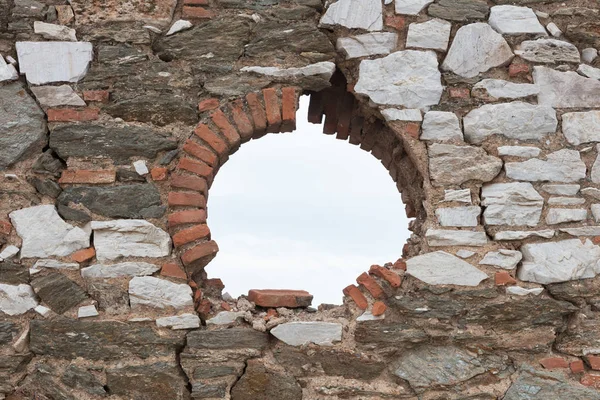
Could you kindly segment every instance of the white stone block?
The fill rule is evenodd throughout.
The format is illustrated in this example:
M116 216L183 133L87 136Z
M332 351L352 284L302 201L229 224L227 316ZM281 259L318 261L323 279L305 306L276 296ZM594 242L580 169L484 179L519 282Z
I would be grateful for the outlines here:
M330 27L338 25L353 29L353 28L371 31L379 31L383 29L383 8L381 0L339 0L329 5L319 24L320 27Z
M430 111L425 114L422 126L421 140L444 141L463 141L463 134L458 117L452 112Z
M35 294L31 286L24 284L14 285L4 284L0 283L0 311L10 316L21 315L34 308L38 305Z
M291 322L278 325L269 332L278 339L291 346L300 346L307 345L311 343L321 346L330 346L337 342L341 341L342 337L342 325L338 323L324 322Z
M482 281L488 278L487 274L468 263L450 254L443 251L437 251L411 258L406 261L407 267L406 274L410 275L428 284L435 285L477 286Z
M93 305L87 305L89 306L85 306L79 307L78 312L78 318L85 318L98 316L99 314L95 306Z
M144 220L115 220L111 221L92 221L91 226L94 232L94 244L98 261L104 262L104 261L117 259L121 257L163 257L170 254L171 246L170 235L163 230Z
M413 48L430 49L440 51L446 51L448 47L450 34L452 25L447 21L439 19L434 19L421 23L411 23L408 30L406 44L406 48Z
M498 5L491 8L488 23L499 33L511 35L528 34L538 34L547 35L544 28L538 20L533 10L529 8L509 5Z
M183 309L181 308L193 307L192 291L189 285L173 283L167 280L148 276L143 277L135 277L129 281L129 289L130 303L133 309L137 306L145 306L162 309L166 308Z
M151 275L161 269L157 265L144 262L124 262L119 264L110 265L96 264L81 270L81 274L83 278L114 278L123 277L144 276Z
M156 322L157 327L162 328L164 327L173 329L173 330L196 329L200 327L200 320L198 316L190 313L181 314L181 315L158 318L157 317Z
M350 59L375 55L386 55L391 53L397 47L398 36L396 33L388 32L377 32L375 33L370 33L348 37L338 38L336 44L337 50L345 52L346 56L346 59Z

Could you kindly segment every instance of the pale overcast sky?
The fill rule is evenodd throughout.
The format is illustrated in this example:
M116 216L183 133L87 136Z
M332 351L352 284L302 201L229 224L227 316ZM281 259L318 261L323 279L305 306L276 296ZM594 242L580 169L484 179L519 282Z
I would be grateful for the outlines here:
M400 195L388 173L378 160L358 147L321 133L322 126L307 123L308 96L301 97L297 131L284 134L271 134L243 145L220 170L210 191L208 206L208 222L214 239L219 244L220 252L207 268L208 276L221 278L226 286L224 291L235 297L247 293L249 289L304 289L314 295L313 307L323 303L341 304L343 287L355 282L356 277L373 265L397 260L401 255L402 248L410 234Z

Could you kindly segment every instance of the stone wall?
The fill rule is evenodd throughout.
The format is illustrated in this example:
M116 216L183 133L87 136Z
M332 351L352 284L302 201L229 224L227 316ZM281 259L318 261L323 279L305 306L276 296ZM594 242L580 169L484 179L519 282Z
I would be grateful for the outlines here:
M0 0L0 285L0 399L232 399L237 400L356 399L600 399L600 277L600 146L600 25L597 1L511 0L341 0L323 5L320 0L170 0L130 1ZM401 194L413 234L396 261L371 267L344 290L344 305L309 308L312 297L307 292L256 290L236 300L222 293L223 283L203 270L219 251L207 225L208 191L221 165L247 141L294 130L299 95L311 95L309 122L324 123L324 133L362 148L381 161Z

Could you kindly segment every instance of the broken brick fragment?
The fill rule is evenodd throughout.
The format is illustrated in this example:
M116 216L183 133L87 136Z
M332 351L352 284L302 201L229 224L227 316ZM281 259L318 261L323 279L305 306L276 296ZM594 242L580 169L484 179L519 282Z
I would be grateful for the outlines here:
M495 277L495 284L499 286L510 285L514 285L518 282L510 275L510 273L506 271L502 271L500 272L496 272Z
M162 266L161 270L160 275L168 277L187 280L187 275L177 263L167 263Z
M582 360L575 360L577 361L572 361L569 365L570 369L572 373L580 373L584 371L585 369L584 364Z
M75 252L71 255L71 259L74 261L81 263L88 261L94 258L96 254L95 248L91 247L89 248L83 249Z
M387 309L387 307L383 302L379 301L378 301L376 302L375 302L372 308L372 314L375 316L379 316L384 314Z
M540 364L546 369L567 368L569 368L569 364L568 361L561 357L551 357L540 360Z

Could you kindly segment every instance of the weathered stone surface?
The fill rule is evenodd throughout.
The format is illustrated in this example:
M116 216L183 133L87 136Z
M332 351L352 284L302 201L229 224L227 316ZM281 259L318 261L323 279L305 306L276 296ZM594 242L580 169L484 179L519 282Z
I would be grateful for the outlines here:
M591 142L600 142L600 111L589 111L587 112L580 112L566 113L562 115L562 130L565 137L569 144L576 145Z
M588 212L586 209L570 209L554 208L550 208L546 216L546 223L550 225L563 223L568 222L577 222L586 220Z
M591 64L598 56L598 50L597 50L593 48L584 48L581 53L582 57L582 61L586 62Z
M534 231L500 231L494 234L494 240L521 240L532 237L552 238L555 234L555 230L549 229Z
M560 205L564 206L579 205L583 204L587 201L583 198L569 197L552 197L548 199L548 204L551 205Z
M37 261L36 261L32 268L37 269L45 268L56 269L79 270L79 263L70 263L62 262L57 260L49 259L42 259Z
M416 48L429 49L441 51L447 51L451 28L451 23L438 19L434 19L421 23L413 23L409 25L406 42L406 48Z
M131 357L137 357L146 358L150 356L174 356L177 348L183 346L184 341L182 335L174 335L163 334L159 336L153 329L147 326L113 321L104 321L100 322L65 319L51 320L31 320L30 348L36 354L68 359L79 357L92 360L122 360Z
M311 343L323 346L327 346L331 345L335 342L341 341L342 337L342 325L338 323L322 322L290 322L281 324L271 330L270 333L278 339L291 346L298 346L307 345Z
M154 158L161 151L173 150L177 147L177 143L151 128L135 126L127 126L97 125L85 123L69 124L54 127L50 135L50 146L63 160L72 157L105 157L113 159L116 163L124 164L129 162L130 157L137 157Z
M435 143L428 147L430 174L431 178L435 183L440 185L451 184L461 184L471 180L475 180L485 182L492 180L500 171L502 167L502 162L499 158L488 155L484 149L478 147L468 146L459 146Z
M135 277L129 281L129 291L130 303L132 307L141 306L147 306L160 309L167 308L181 309L193 306L192 291L189 285L185 284L177 284L166 280L153 277L146 276L144 277Z
M99 314L95 306L96 305L86 305L88 306L83 306L79 307L77 317L81 319L81 318L94 317L99 315Z
M22 265L14 263L6 260L0 263L0 283L13 284L24 284L29 283L29 273L26 267Z
M86 42L16 42L16 48L21 74L25 74L28 82L32 84L38 85L55 82L77 82L83 78L87 72L89 64L93 58L92 43Z
M92 395L99 396L106 396L107 392L105 391L103 383L95 377L92 373L73 364L71 364L66 369L61 378L61 382L67 386L76 389L82 390Z
M473 227L478 225L478 218L481 212L481 208L478 206L470 206L466 207L455 207L437 208L435 212L441 226L464 227Z
M19 75L15 67L11 64L7 64L1 54L0 56L0 82L13 80L17 80L19 76Z
M275 80L281 80L287 83L291 82L295 82L308 89L313 90L320 90L330 85L329 82L336 68L334 63L327 61L317 63L305 66L288 68L272 67L250 66L241 68L240 72L252 73L269 77Z
M571 23L567 25L566 36L570 39L574 41L578 41L590 46L598 48L600 47L600 35L598 32L600 25L595 19L596 15L592 14L591 17L588 13L588 18L593 19L591 20L580 23ZM586 10L591 10L589 9L583 9Z
M463 135L458 118L455 113L451 112L434 111L430 111L425 114L422 126L422 132L420 138L422 140L447 141L463 141Z
M31 309L35 308L38 304L34 293L30 285L22 284L16 285L2 284L0 282L0 312L4 313L11 316L24 314Z
M481 204L486 207L483 215L486 225L492 225L529 226L536 226L539 222L544 202L543 198L533 187L531 183L514 183L498 183L485 185L482 190L482 199Z
M127 291L120 288L120 286L99 280L87 280L87 289L91 297L97 301L99 309L107 314L112 315L124 314L128 313L130 309L129 304L129 296Z
M600 80L600 68L596 68L583 64L582 64L578 66L577 72L587 77L595 79Z
M545 39L540 39L522 42L515 50L515 54L528 61L540 63L552 63L567 62L576 63L580 62L580 56L577 47L570 43L564 41L553 39Z
M555 133L558 123L555 110L547 106L538 106L522 102L511 102L513 103L490 104L484 105L471 111L463 118L464 136L470 143L480 143L489 136L497 134L512 139L527 140L531 139L538 140L549 134Z
M492 68L507 64L512 59L513 55L510 47L504 38L500 34L496 32L486 23L474 23L460 28L456 34L447 56L442 65L442 69L449 71L466 78L471 78Z
M417 109L401 109L389 108L380 111L382 115L386 121L412 121L419 122L423 120L421 110Z
M537 95L540 92L536 85L515 83L508 81L497 79L484 79L473 86L472 93L473 97L480 98L490 101L495 101L499 99L515 99Z
M0 322L0 345L4 345L8 344L12 342L13 338L18 332L18 328L14 323L10 322Z
M187 100L175 96L159 95L146 95L142 94L130 99L126 99L115 102L103 108L106 113L116 118L120 118L126 121L149 122L158 126L162 126L178 122L188 125L193 125L198 122L197 111Z
M0 107L3 111L0 115L0 170L4 169L35 151L40 150L46 143L46 125L43 112L36 103L29 95L21 83L12 83L0 87Z
M398 35L396 33L386 32L377 32L373 33L370 33L348 37L338 38L336 45L338 51L343 51L346 55L346 59L349 59L374 55L386 55L391 53L396 47L398 39Z
M145 220L116 220L112 221L93 221L91 227L94 232L94 241L96 252L96 258L100 261L113 260L123 257L130 257L134 256L145 257L162 257L170 254L171 243L169 234Z
M22 239L21 258L39 257L60 256L66 256L78 250L89 247L90 241L90 233L80 228L68 224L61 219L53 205L43 205L26 208L11 212L9 215L17 233Z
M288 400L303 400L302 389L299 383L292 377L268 370L259 360L250 360L248 365L239 381L234 386L231 391L232 400L269 400L273 399Z
M306 307L310 306L313 298L311 294L304 290L260 289L251 289L248 293L248 300L256 304L257 306L274 308L281 307L293 308L300 307Z
M454 201L464 203L471 203L471 194L470 189L461 189L459 190L444 190L444 201L447 202Z
M515 250L499 249L501 250L486 253L485 257L478 263L481 265L490 265L504 269L513 270L521 260L522 256L521 252Z
M395 11L397 14L412 15L417 15L429 4L433 2L433 0L395 0Z
M578 238L556 242L538 243L530 243L522 246L523 259L522 264L518 271L518 278L522 280L544 284L580 279L592 278L600 272L600 247L587 240L583 244Z
M153 275L152 274L160 269L160 266L153 264L142 262L125 262L111 265L97 264L82 269L81 274L83 278L110 278Z
M68 28L67 26L52 24L47 23L39 21L34 21L34 33L38 34L46 39L60 41L77 41L75 29Z
M455 385L487 371L475 353L471 353L459 348L453 347L432 347L422 347L406 353L401 356L395 369L394 374L399 377L408 381L413 389L418 393L421 393L428 389L437 387Z
M156 323L159 328L166 327L170 328L174 330L191 329L195 329L200 327L200 321L199 317L195 314L191 314L187 313L176 316L164 317L156 319Z
M428 229L425 236L429 245L433 247L442 246L483 246L487 244L487 237L485 232L470 231L462 230Z
M118 395L137 400L137 399L160 400L167 399L180 400L189 399L188 390L186 386L186 380L176 365L163 362L146 365L119 366L115 368L107 369L106 374L107 381L106 385L110 391L111 395Z
M438 251L410 258L406 261L407 267L406 273L426 283L434 285L446 285L477 286L482 281L488 278L487 274L468 263L448 253L441 251Z
M206 320L206 325L229 325L234 323L241 319L246 315L246 311L222 311L210 319Z
M69 85L61 85L59 86L32 86L30 89L34 94L42 107L75 106L85 106L86 104L80 96L76 94Z
M340 0L330 5L320 21L320 27L327 27L339 25L349 28L355 28L364 29L370 31L379 31L383 29L382 4L380 0Z
M171 21L177 2L173 0L154 0L144 3L140 3L130 0L122 0L115 3L109 2L105 4L101 4L97 3L92 0L71 0L71 4L77 16L76 24L81 25L92 25L99 22L108 21L142 21L147 24L156 25L162 29Z
M207 331L208 330L197 330L190 332L187 336L187 346L191 349L209 349L213 350L222 349L261 349L267 346L269 335L252 329L242 328L230 328L232 329Z
M541 190L553 195L572 196L577 194L580 189L580 185L576 184L546 184L541 186ZM583 189L581 194L586 194Z
M548 154L545 161L538 159L531 159L521 162L505 163L506 176L511 179L529 181L571 182L575 182L586 177L586 164L582 161L578 151L567 149L564 149Z
M166 36L169 36L181 31L189 29L194 26L193 25L190 21L180 19L173 23L166 34Z
M524 288L516 286L510 286L506 288L506 292L513 295L522 296L532 295L537 296L543 292L544 288L543 287L539 288Z
M538 104L559 108L600 107L600 81L593 79L583 77L574 71L562 72L540 66L535 66L533 73L534 83L540 87L540 92L538 96Z
M52 273L42 276L36 277L31 281L31 285L36 293L41 299L46 304L56 313L61 314L76 306L87 298L87 294L81 287L61 273Z
M527 34L538 34L547 35L546 31L539 21L533 10L526 7L520 7L509 5L499 5L491 8L488 22L497 32L510 35Z
M354 92L368 96L375 104L383 105L402 106L408 108L422 108L432 105L438 104L442 94L441 75L438 69L437 57L433 51L424 51L406 50L396 52L382 58L374 60L363 60L360 64L359 78Z
M541 371L525 365L521 367L518 377L509 388L503 400L531 400L554 399L591 400L596 400L600 399L600 392L586 387L570 379L563 372Z
M498 154L501 156L509 156L525 158L529 158L536 157L540 154L541 150L540 148L531 146L499 146L498 149Z
M465 21L473 19L485 19L489 10L489 6L485 1L477 0L440 0L428 7L428 14L434 17L442 18L447 20L458 21Z

